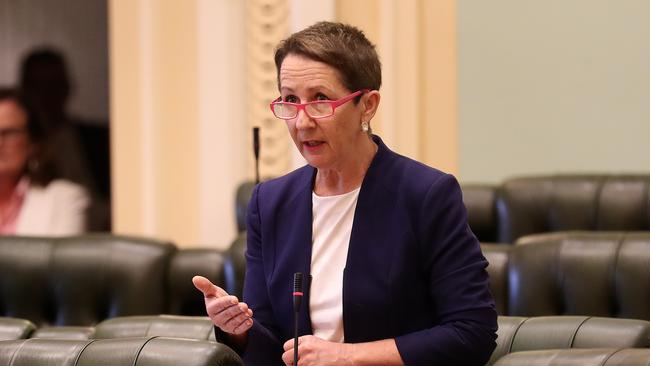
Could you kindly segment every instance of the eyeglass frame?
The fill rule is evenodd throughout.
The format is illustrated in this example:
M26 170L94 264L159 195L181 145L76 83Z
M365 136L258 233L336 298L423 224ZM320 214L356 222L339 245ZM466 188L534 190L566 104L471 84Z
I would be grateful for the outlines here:
M304 111L306 115L313 119L318 119L327 118L333 116L335 113L336 108L348 102L358 96L362 95L371 91L370 89L362 89L336 100L320 100L304 103L297 103L285 102L279 97L272 102L271 102L269 106L274 116L279 119L290 120L298 117L300 110ZM332 113L328 115L314 117L307 111L306 106L314 104L329 104L332 108ZM296 107L296 114L291 117L280 117L275 113L274 106L279 104Z
M10 127L8 128L0 129L0 141L9 141L14 142L12 141L17 141L18 138L24 134L28 132L26 127Z

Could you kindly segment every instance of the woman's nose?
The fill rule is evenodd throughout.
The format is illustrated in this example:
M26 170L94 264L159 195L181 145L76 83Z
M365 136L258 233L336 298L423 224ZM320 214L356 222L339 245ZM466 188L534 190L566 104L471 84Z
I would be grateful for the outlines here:
M315 121L304 111L306 110L299 110L296 119L296 128L299 129L305 129L314 128L315 126Z

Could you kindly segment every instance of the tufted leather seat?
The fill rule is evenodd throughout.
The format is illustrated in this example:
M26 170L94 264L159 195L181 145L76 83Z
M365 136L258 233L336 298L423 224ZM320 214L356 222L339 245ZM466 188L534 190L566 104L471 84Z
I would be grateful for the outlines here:
M553 176L531 177L512 179L505 182L499 187L496 201L498 232L497 242L513 243L519 237L530 234L571 230L608 231L631 231L650 230L650 175L559 175Z
M54 337L58 331L61 337L79 339L87 338L88 330L83 328L115 316L167 314L186 315L205 315L203 296L194 287L191 281L192 276L199 274L204 276L234 295L240 296L243 286L244 266L245 234L241 234L228 252L210 248L178 250L173 244L160 241L106 234L96 234L76 237L52 238L20 237L0 237L0 315L31 320L40 327L38 337ZM77 326L82 328L59 328L58 326ZM57 326L51 329L43 328L49 325Z
M560 232L548 234L533 235L520 238L516 245L481 243L481 249L489 264L487 268L490 278L490 288L495 300L497 312L501 315L536 316L547 315L586 315L631 318L650 320L650 281L646 280L650 278L650 232Z
M242 365L242 361L236 353L226 346L215 342L170 338L151 337L125 338L94 340L74 340L32 339L0 342L0 365L25 366L93 366L104 365L119 366L123 365L146 366L174 366L178 365L195 366L219 366Z
M28 319L39 325L92 325L103 319L120 315L145 314L157 314L165 312L166 298L165 281L170 257L176 248L171 244L153 240L107 235L91 235L67 238L2 237L0 241L0 313L9 316Z
M597 349L562 349L518 352L507 355L498 361L494 366L526 366L530 365L541 366L646 366L650 365L650 349L629 349L599 348Z
M587 315L650 320L650 245L650 233L616 233L570 232L536 235L523 238L512 248L509 258L508 279L508 301L507 310L509 315L524 316L559 315Z
M4 317L0 317L0 341L8 340L12 340L23 339L29 337L33 333L36 328L34 324L27 320L14 318Z
M580 348L598 348L602 347L619 348L650 348L650 322L636 319L620 319L578 316L555 316L530 318L520 317L498 316L497 346L488 364L492 364L508 353L534 350Z
M84 340L91 339L95 331L95 328L91 326L46 326L36 329L29 338L65 339L72 340Z
M101 339L131 337L144 337L157 336L215 341L214 327L211 321L208 317L157 315L159 316L141 316L119 317L106 320L98 324L95 328L95 332L92 338Z

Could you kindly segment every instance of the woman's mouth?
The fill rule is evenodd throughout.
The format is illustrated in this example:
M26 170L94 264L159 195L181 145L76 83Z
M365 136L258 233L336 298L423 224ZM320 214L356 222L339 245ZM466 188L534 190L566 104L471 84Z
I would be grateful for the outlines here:
M324 141L314 140L306 140L308 141L303 141L303 147L307 150L311 152L313 152L317 150L324 145Z

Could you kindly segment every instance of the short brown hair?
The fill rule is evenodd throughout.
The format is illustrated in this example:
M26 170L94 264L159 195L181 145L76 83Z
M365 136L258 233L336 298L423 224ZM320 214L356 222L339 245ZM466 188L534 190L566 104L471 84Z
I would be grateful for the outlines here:
M329 65L339 71L343 84L348 90L353 91L364 89L379 90L381 83L381 64L374 45L367 39L362 31L355 27L341 23L331 22L319 22L309 27L293 34L278 45L275 54L275 61L279 87L280 83L279 75L282 63L287 55L292 54L303 56Z

